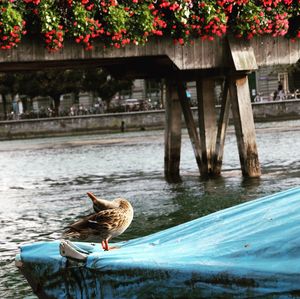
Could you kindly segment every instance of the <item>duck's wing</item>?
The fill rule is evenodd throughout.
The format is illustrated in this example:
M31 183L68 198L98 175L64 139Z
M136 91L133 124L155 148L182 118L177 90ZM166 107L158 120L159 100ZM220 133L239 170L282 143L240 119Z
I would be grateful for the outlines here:
M85 218L80 219L69 225L68 226L67 228L72 229L78 230L88 227L89 221L94 219L94 218L96 214L97 213L93 213L93 214L83 217Z
M105 229L109 231L113 230L121 225L124 221L124 213L123 213L118 209L110 209L102 211L98 213L94 215L96 216L92 218L94 219L89 219L89 225L95 229Z
M98 234L103 234L112 230L118 225L117 217L120 216L118 212L117 214L115 209L109 209L102 211L90 215L78 220L67 227L66 235L71 235L75 233L82 235L93 234L91 233Z
M94 218L93 217L94 214L92 214L76 221L73 223L67 226L63 234L64 237L73 237L77 238L80 237L87 236L89 232L88 223L90 218Z
M116 202L98 198L91 192L88 192L87 194L93 202L93 207L95 211L95 212L99 212L104 210L117 208L118 207L116 203Z

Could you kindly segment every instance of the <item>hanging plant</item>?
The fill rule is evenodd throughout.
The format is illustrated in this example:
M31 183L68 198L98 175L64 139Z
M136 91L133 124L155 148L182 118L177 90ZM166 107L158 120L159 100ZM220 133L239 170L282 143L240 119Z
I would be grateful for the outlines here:
M278 36L282 36L286 35L289 29L289 20L291 16L292 8L292 0L260 0L258 1L249 1L247 4L241 5L236 10L237 12L235 18L231 17L230 30L231 32L235 33L237 37L246 37L248 40L258 35L270 34L275 37Z
M50 52L60 50L63 46L64 34L65 34L62 23L61 16L59 12L59 9L55 0L41 0L39 3L39 0L35 0L35 5L37 6L38 16L40 20L41 26L41 32L44 36L46 44L46 47Z
M13 3L4 3L1 0L0 5L0 48L6 50L16 46L21 41L22 35L26 35L26 31L24 30L25 22L23 19L22 13L14 7Z
M92 40L98 37L104 33L104 30L102 25L99 21L94 19L92 10L93 6L87 2L83 3L79 2L72 6L72 13L70 13L70 20L68 28L68 33L75 39L76 43L80 43L84 45L86 50L90 50L92 47ZM87 9L85 5L89 4Z
M226 33L227 29L227 21L228 17L225 10L216 3L207 3L203 1L194 4L192 17L191 15L190 27L192 31L193 37L199 37L199 36L203 39L213 40L217 37L221 37Z
M255 35L261 35L266 33L270 33L272 30L272 24L266 13L266 10L260 6L255 5L252 1L246 4L248 5L242 5L236 6L232 8L235 18L231 18L229 24L230 30L235 36L240 38L242 37L250 39Z
M152 36L165 37L170 37L180 44L190 43L197 38L212 40L230 33L237 37L250 39L255 36L268 34L274 36L286 36L294 39L300 37L300 0L202 0L198 1L192 0L0 0L0 49L9 49L17 45L25 33L24 27L27 20L28 34L41 34L45 40L46 48L50 51L56 51L62 49L65 38L73 39L77 43L82 44L86 50L92 49L94 40L100 41L105 48L111 46L119 48L131 43L138 45L145 44Z
M137 45L141 45L145 44L148 40L148 36L151 34L155 27L154 21L154 17L149 7L148 3L143 3L141 4L137 2L130 7L123 7L129 13L129 17L126 23L126 29L127 35L121 40L122 46L130 42L130 41Z

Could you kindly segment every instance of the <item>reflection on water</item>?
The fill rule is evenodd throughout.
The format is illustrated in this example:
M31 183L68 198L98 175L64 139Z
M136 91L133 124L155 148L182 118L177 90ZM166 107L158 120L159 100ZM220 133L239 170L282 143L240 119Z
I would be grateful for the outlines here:
M185 134L183 140L181 168L182 182L174 184L167 183L163 176L164 135L162 131L140 132L133 133L53 138L15 141L5 141L0 143L0 272L0 298L35 298L23 277L19 274L14 265L14 257L20 245L41 240L51 240L60 238L61 229L75 219L92 211L92 205L85 192L92 191L97 195L110 199L120 196L127 198L132 202L135 210L135 217L129 229L115 241L134 238L152 233L242 202L300 185L300 121L261 124L257 125L257 138L260 160L262 167L262 177L258 179L245 179L241 177L235 137L231 127L226 140L222 177L211 180L200 180L190 142Z

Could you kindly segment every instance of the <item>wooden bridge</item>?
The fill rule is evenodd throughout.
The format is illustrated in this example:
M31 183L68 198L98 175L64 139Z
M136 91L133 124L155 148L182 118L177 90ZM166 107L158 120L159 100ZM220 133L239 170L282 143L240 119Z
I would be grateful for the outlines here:
M105 67L116 76L126 76L132 78L162 78L166 79L167 91L165 141L165 174L167 179L179 179L179 172L181 141L181 118L183 114L194 151L199 170L202 176L212 176L221 174L223 151L230 107L231 107L237 139L242 175L250 177L257 177L261 174L256 144L255 129L251 105L247 74L260 66L271 65L294 64L300 59L300 41L292 42L287 39L266 36L253 38L250 42L228 37L211 41L196 40L192 45L174 45L172 41L167 39L153 39L144 46L129 45L121 49L104 49L102 44L96 44L93 50L86 51L78 45L66 42L63 51L56 53L50 53L45 49L43 44L36 41L26 40L17 49L0 52L0 71L38 70L46 68ZM197 126L192 114L186 96L184 85L185 81L197 81L198 113ZM220 115L216 115L214 107L214 81L218 78L224 79L224 90Z

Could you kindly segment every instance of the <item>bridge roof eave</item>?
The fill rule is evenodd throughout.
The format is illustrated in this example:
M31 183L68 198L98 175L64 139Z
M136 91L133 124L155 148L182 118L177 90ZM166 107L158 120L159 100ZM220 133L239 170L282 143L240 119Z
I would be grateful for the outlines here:
M66 41L64 49L56 53L49 53L41 41L28 39L21 43L18 48L6 51L0 51L0 71L12 71L33 70L49 68L94 67L106 67L116 73L140 77L163 77L173 73L196 73L215 72L228 68L239 70L253 70L260 66L267 65L294 64L300 59L300 38L295 43L283 37L261 36L248 41L225 37L216 39L212 41L197 39L194 43L182 46L173 43L171 39L152 39L143 46L129 45L121 49L109 48L103 48L103 44L96 42L92 51L85 51L82 46Z

